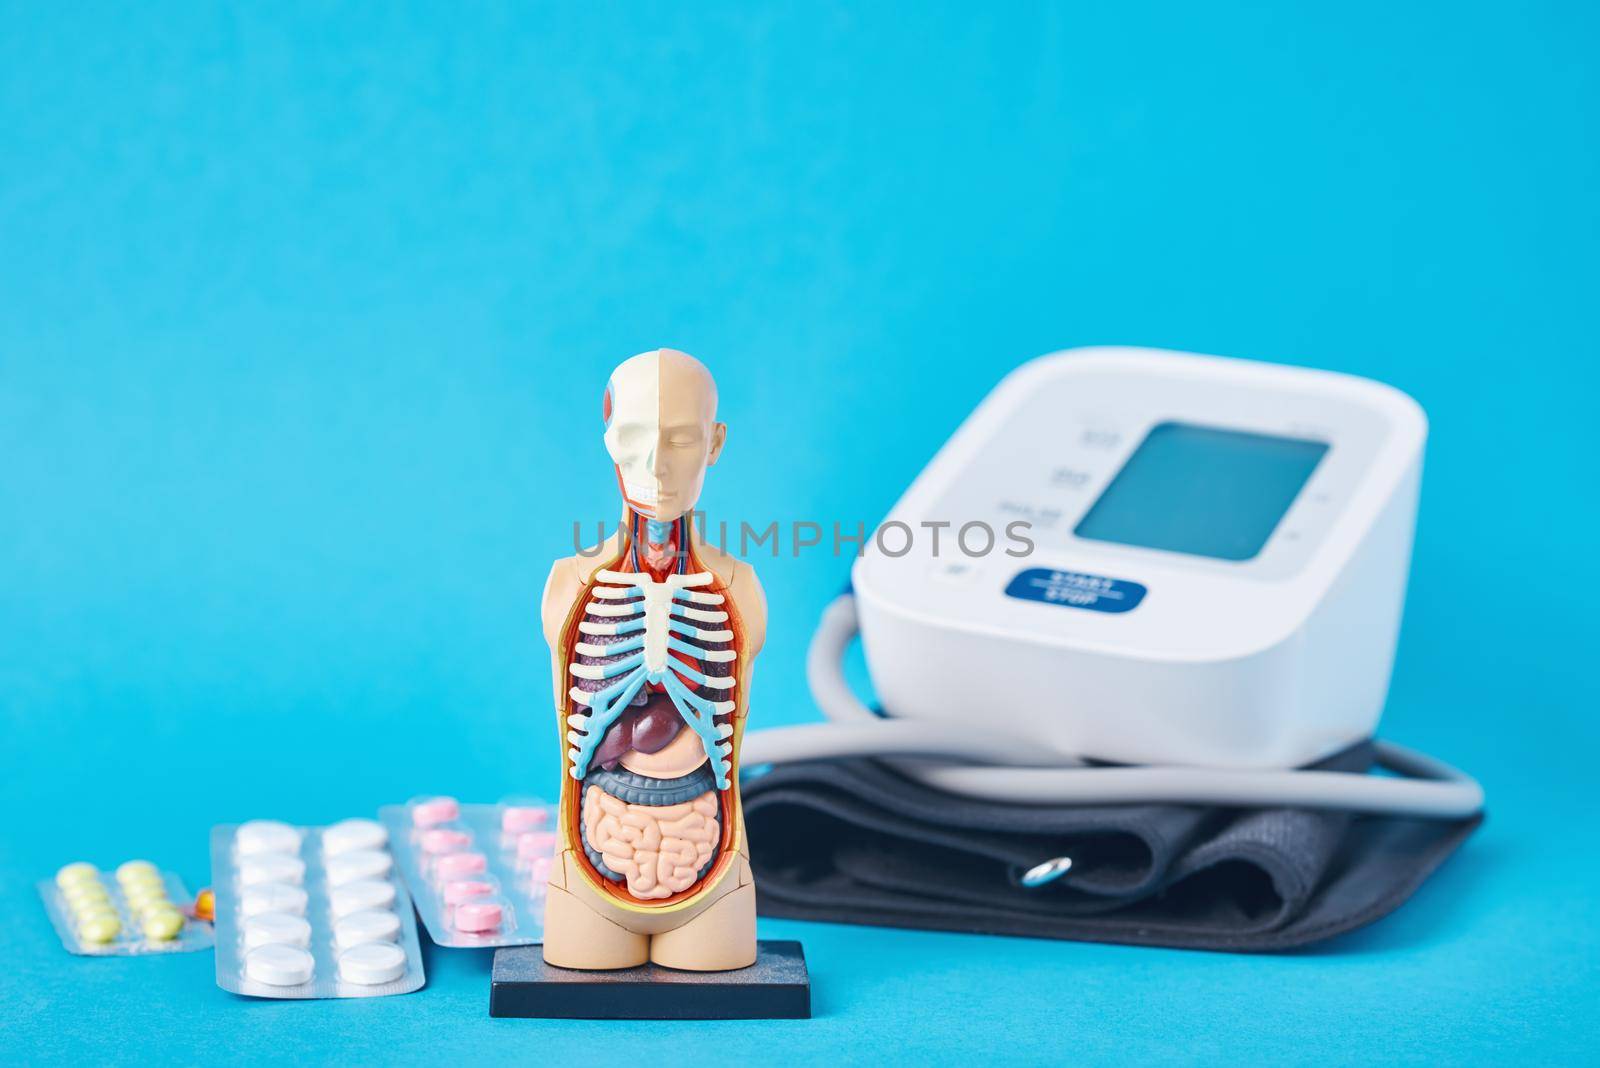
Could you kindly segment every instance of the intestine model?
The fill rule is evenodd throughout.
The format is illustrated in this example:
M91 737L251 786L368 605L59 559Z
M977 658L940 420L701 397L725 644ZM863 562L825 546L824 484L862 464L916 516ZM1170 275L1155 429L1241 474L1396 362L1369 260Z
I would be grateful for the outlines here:
M737 769L752 663L764 640L766 612L763 592L750 566L698 539L689 521L707 470L721 455L727 428L716 420L717 390L708 369L687 353L661 348L632 357L614 370L603 396L604 437L624 503L622 523L599 547L555 563L543 595L542 620L551 652L563 753L557 853L548 888L543 953L548 964L575 969L616 969L649 963L708 972L746 967L756 960L755 900L738 791Z

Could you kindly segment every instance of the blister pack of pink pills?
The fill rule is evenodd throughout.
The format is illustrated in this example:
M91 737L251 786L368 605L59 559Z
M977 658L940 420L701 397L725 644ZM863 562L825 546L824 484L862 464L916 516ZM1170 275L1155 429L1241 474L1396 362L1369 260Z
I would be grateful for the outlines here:
M370 997L408 993L424 985L419 939L410 900L390 852L387 832L376 820L355 818L323 827L298 827L271 819L214 827L211 836L212 879L215 898L216 977L219 986L234 993L265 998L290 999Z
M554 807L534 799L510 799L497 804L461 804L451 797L421 797L404 805L386 806L378 813L389 834L391 846L428 932L435 943L448 947L486 947L531 944L541 940L545 897L556 842Z

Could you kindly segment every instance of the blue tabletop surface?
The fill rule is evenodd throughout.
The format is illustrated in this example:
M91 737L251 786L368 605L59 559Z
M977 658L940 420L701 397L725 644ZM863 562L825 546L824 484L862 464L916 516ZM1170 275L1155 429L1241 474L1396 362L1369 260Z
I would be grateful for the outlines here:
M1595 419L1600 233L1596 8L1583 4L1178 4L840 6L524 5L6 5L0 24L0 897L0 1046L40 1059L571 1064L623 1051L629 1063L734 1064L778 1052L804 1061L1128 1061L1575 1060L1593 1051L1597 982ZM307 1003L239 1000L214 986L210 954L85 961L61 952L31 885L70 859L154 858L203 885L210 825L259 815L321 823L432 790L480 801L549 787L557 754L536 602L550 559L571 550L571 521L612 515L616 488L599 439L599 389L615 361L662 343L696 352L717 372L730 438L703 502L724 515L874 523L982 394L1019 361L1066 345L1141 343L1331 368L1384 379L1418 398L1432 424L1408 611L1383 732L1471 769L1491 798L1488 825L1397 915L1313 952L1257 957L762 921L763 935L805 941L817 1012L811 1022L616 1024L490 1020L487 953L430 950L426 989L404 997ZM772 610L752 711L756 726L815 719L802 682L802 649L846 563L815 552L757 560Z

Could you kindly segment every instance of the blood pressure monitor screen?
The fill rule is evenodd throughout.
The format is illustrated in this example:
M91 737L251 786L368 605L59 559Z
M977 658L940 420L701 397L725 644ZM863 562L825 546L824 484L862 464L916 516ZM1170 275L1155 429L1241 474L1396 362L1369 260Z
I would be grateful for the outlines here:
M1236 561L1249 560L1259 553L1329 448L1326 443L1171 422L1153 428L1074 530L1076 537Z

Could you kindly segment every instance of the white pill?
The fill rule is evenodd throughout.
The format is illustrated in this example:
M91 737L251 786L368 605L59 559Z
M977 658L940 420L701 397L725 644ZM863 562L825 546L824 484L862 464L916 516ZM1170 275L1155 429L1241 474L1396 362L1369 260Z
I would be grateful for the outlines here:
M282 944L266 944L251 950L245 955L245 971L248 978L263 983L275 986L292 986L302 984L310 980L314 972L315 962L311 954L304 949Z
M306 891L300 887L284 883L263 883L243 888L240 895L239 909L242 916L249 917L269 912L281 912L303 916L308 898Z
M272 820L252 820L240 825L235 831L235 846L240 856L271 852L286 853L299 852L301 834L297 829L283 822Z
M394 887L389 881L378 879L362 879L331 888L329 894L331 911L335 917L343 917L360 910L389 908L394 902L396 895Z
M350 818L327 827L322 836L323 853L330 856L362 849L381 849L387 844L388 836L383 825L374 820L359 818Z
M354 946L344 951L339 958L339 969L341 978L347 981L364 985L374 985L390 982L401 977L405 973L406 959L403 949L391 942L373 942Z
M356 880L376 878L387 875L392 867L392 858L388 852L380 850L359 849L326 858L327 881L330 885L336 887Z
M239 882L246 886L262 883L277 882L297 885L302 884L306 868L305 862L294 854L270 852L241 857L238 864Z
M334 925L334 937L337 947L344 948L370 942L392 942L398 940L401 924L398 916L392 910L375 908L360 910L337 920Z
M310 924L300 916L279 912L269 912L245 918L241 925L245 947L250 949L269 944L288 945L303 948L309 946L312 930Z

